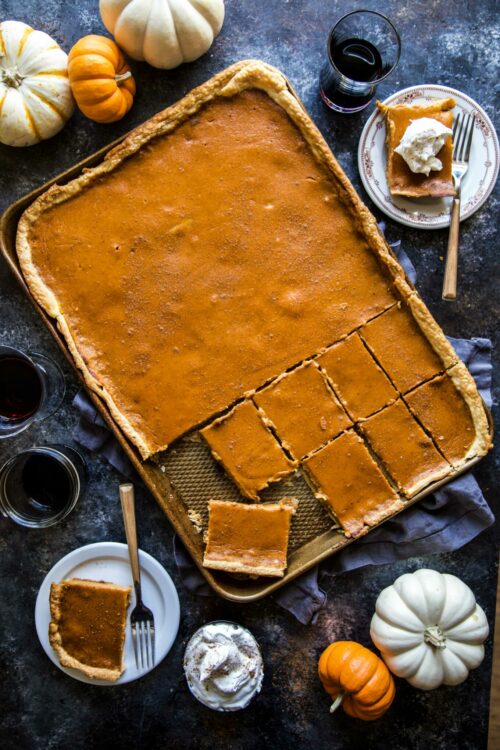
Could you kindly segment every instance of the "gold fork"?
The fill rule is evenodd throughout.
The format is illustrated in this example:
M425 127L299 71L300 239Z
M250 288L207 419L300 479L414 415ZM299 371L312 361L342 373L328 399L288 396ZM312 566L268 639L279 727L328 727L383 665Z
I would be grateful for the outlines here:
M461 182L468 169L470 152L473 135L475 120L473 114L459 113L453 125L453 144L452 173L455 190L451 211L451 217L446 262L442 294L442 300L452 301L456 299L457 293L458 250L459 236L461 192Z

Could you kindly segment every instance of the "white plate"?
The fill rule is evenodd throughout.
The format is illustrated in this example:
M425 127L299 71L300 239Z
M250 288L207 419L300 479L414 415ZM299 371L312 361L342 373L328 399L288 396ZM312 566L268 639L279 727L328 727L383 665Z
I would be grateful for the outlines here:
M137 669L134 657L130 624L127 625L124 661L126 670L115 683L89 678L77 670L61 666L57 656L50 645L48 635L50 616L49 596L51 583L74 577L95 580L105 581L132 587L131 603L129 613L135 604L135 598L127 548L125 544L110 542L100 542L78 548L61 559L49 572L42 583L37 597L35 611L35 620L38 637L45 652L55 665L72 677L86 683L107 686L127 683L145 675L150 669ZM153 612L155 620L155 667L165 658L174 642L178 631L180 615L179 601L176 589L168 573L155 559L141 550L139 556L141 571L142 597L145 603Z
M476 124L471 150L468 172L462 183L461 221L468 218L486 201L496 182L500 164L498 139L490 119L483 109L467 95L449 87L437 85L422 85L405 88L386 99L384 104L428 103L433 100L452 96L457 102L454 112L474 113ZM358 150L358 167L363 184L372 201L390 218L407 226L425 229L435 229L449 226L451 198L413 199L390 195L385 173L386 161L384 117L376 110L368 120L361 135Z

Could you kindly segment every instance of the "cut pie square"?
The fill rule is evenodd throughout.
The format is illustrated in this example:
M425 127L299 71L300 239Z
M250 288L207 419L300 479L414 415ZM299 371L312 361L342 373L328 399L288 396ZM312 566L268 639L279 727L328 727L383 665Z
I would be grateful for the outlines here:
M59 658L61 665L79 670L89 678L116 681L124 671L123 659L127 610L129 604L131 588L105 582L74 578L51 584L50 599L51 621L49 627L49 641Z
M280 377L269 386L254 395L253 400L271 422L281 442L295 458L299 459L308 453L320 447L351 425L351 421L344 410L316 364L309 362Z
M462 368L456 367L446 373L423 384L406 395L405 400L413 413L432 436L437 445L448 461L457 468L467 459L475 455L479 446L470 405L457 390L453 378L458 375L462 377Z
M201 431L212 452L213 456L222 463L226 471L236 484L243 495L253 500L259 500L258 493L271 483L278 480L292 472L297 464L289 459L272 433L265 425L255 405L251 401L247 400L239 404L231 411L211 423Z
M429 175L414 173L410 168L401 155L394 150L399 144L407 128L411 122L424 117L437 120L447 127L451 129L453 119L452 110L456 103L454 99L449 98L425 104L415 104L390 106L377 102L378 107L385 117L386 133L387 166L386 171L388 185L392 195L399 195L411 197L430 197L453 196L455 192L452 177L451 165L452 161L452 139L449 135L436 157L442 162L442 169L435 171L431 171Z
M388 472L399 488L407 497L412 497L429 484L450 474L450 466L439 453L431 440L414 418L403 401L401 399L361 423L360 427L373 450L384 464Z
M348 536L358 536L365 526L371 526L378 523L384 518L401 509L402 503L369 452L363 441L353 430L345 433L305 460L304 467L307 475L317 495L338 520Z
M291 519L297 503L291 498L285 498L279 503L263 503L258 505L214 500L209 501L208 538L203 561L203 565L208 568L259 576L270 576L283 577L287 564L287 550Z
M397 389L403 393L409 390L422 382L431 378L443 370L445 365L434 351L428 340L423 334L413 316L404 304L396 306L369 322L360 329L361 336Z
M397 398L398 394L383 371L376 362L361 340L358 334L354 333L329 349L317 359L318 364L324 369L336 392L352 419L357 420L366 417L385 406Z

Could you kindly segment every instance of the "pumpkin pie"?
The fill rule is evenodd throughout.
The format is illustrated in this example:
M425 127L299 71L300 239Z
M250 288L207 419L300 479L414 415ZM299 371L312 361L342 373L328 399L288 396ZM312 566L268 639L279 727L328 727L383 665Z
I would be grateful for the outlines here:
M287 550L291 520L296 508L296 501L291 498L284 498L278 503L263 503L255 505L234 502L211 500L209 506L208 538L202 565L208 568L251 575L283 577L287 564Z
M454 381L458 378L463 383L464 369L463 365L457 365L445 373L423 384L405 395L404 399L412 412L430 434L441 452L450 463L457 468L466 460L476 455L479 447L470 405L457 389Z
M454 99L448 98L425 104L402 104L391 106L377 102L377 107L385 116L387 161L386 172L388 185L392 195L399 195L418 198L423 197L434 197L453 196L455 192L452 176L452 139L449 135L436 157L442 162L442 169L435 171L431 171L429 175L414 173L400 154L395 151L410 123L420 118L430 118L438 121L450 129L453 121L452 110L456 103Z
M259 500L258 493L270 484L291 473L296 467L296 462L289 459L272 433L264 423L253 401L246 400L238 405L231 411L202 429L201 433L208 444L214 457L222 463L227 473L233 480L243 495L255 501Z
M361 336L398 391L404 393L424 381L433 377L444 369L443 361L437 354L420 328L411 312L405 304L395 306L380 316L364 325L360 330Z
M51 584L50 599L51 621L49 627L49 640L52 647L56 652L62 666L77 669L90 678L110 681L116 681L124 671L123 661L127 608L129 604L131 588L105 582L74 578Z
M398 487L408 497L412 497L432 482L437 481L450 474L450 465L440 454L431 439L414 418L403 401L399 400L359 424L361 430L375 454L379 458Z
M273 428L281 442L294 457L298 459L319 448L352 424L349 418L319 369L314 362L309 362L281 376L269 386L255 394L253 400L263 413L266 419L271 421Z
M316 360L319 366L324 370L334 389L352 419L357 420L364 418L377 411L396 399L398 394L357 333L355 333L330 348Z
M368 526L375 525L388 516L401 509L402 503L395 491L371 456L364 442L354 431L350 430L328 444L305 460L303 465L307 476L317 496L340 523L347 536L357 536Z

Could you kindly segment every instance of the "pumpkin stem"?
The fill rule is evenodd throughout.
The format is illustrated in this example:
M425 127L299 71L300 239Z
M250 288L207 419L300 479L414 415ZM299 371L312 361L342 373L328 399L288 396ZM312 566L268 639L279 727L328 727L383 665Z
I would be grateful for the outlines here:
M341 691L338 695L333 703L330 708L330 713L332 713L339 707L343 700L345 696L345 692Z
M2 69L2 79L4 83L8 86L12 87L17 88L21 85L24 77L19 71L16 67Z
M429 626L425 629L424 634L424 641L432 645L441 650L446 649L446 637L439 626Z
M125 81L126 80L132 77L132 72L128 71L124 73L119 75L115 75L115 80L118 85Z

